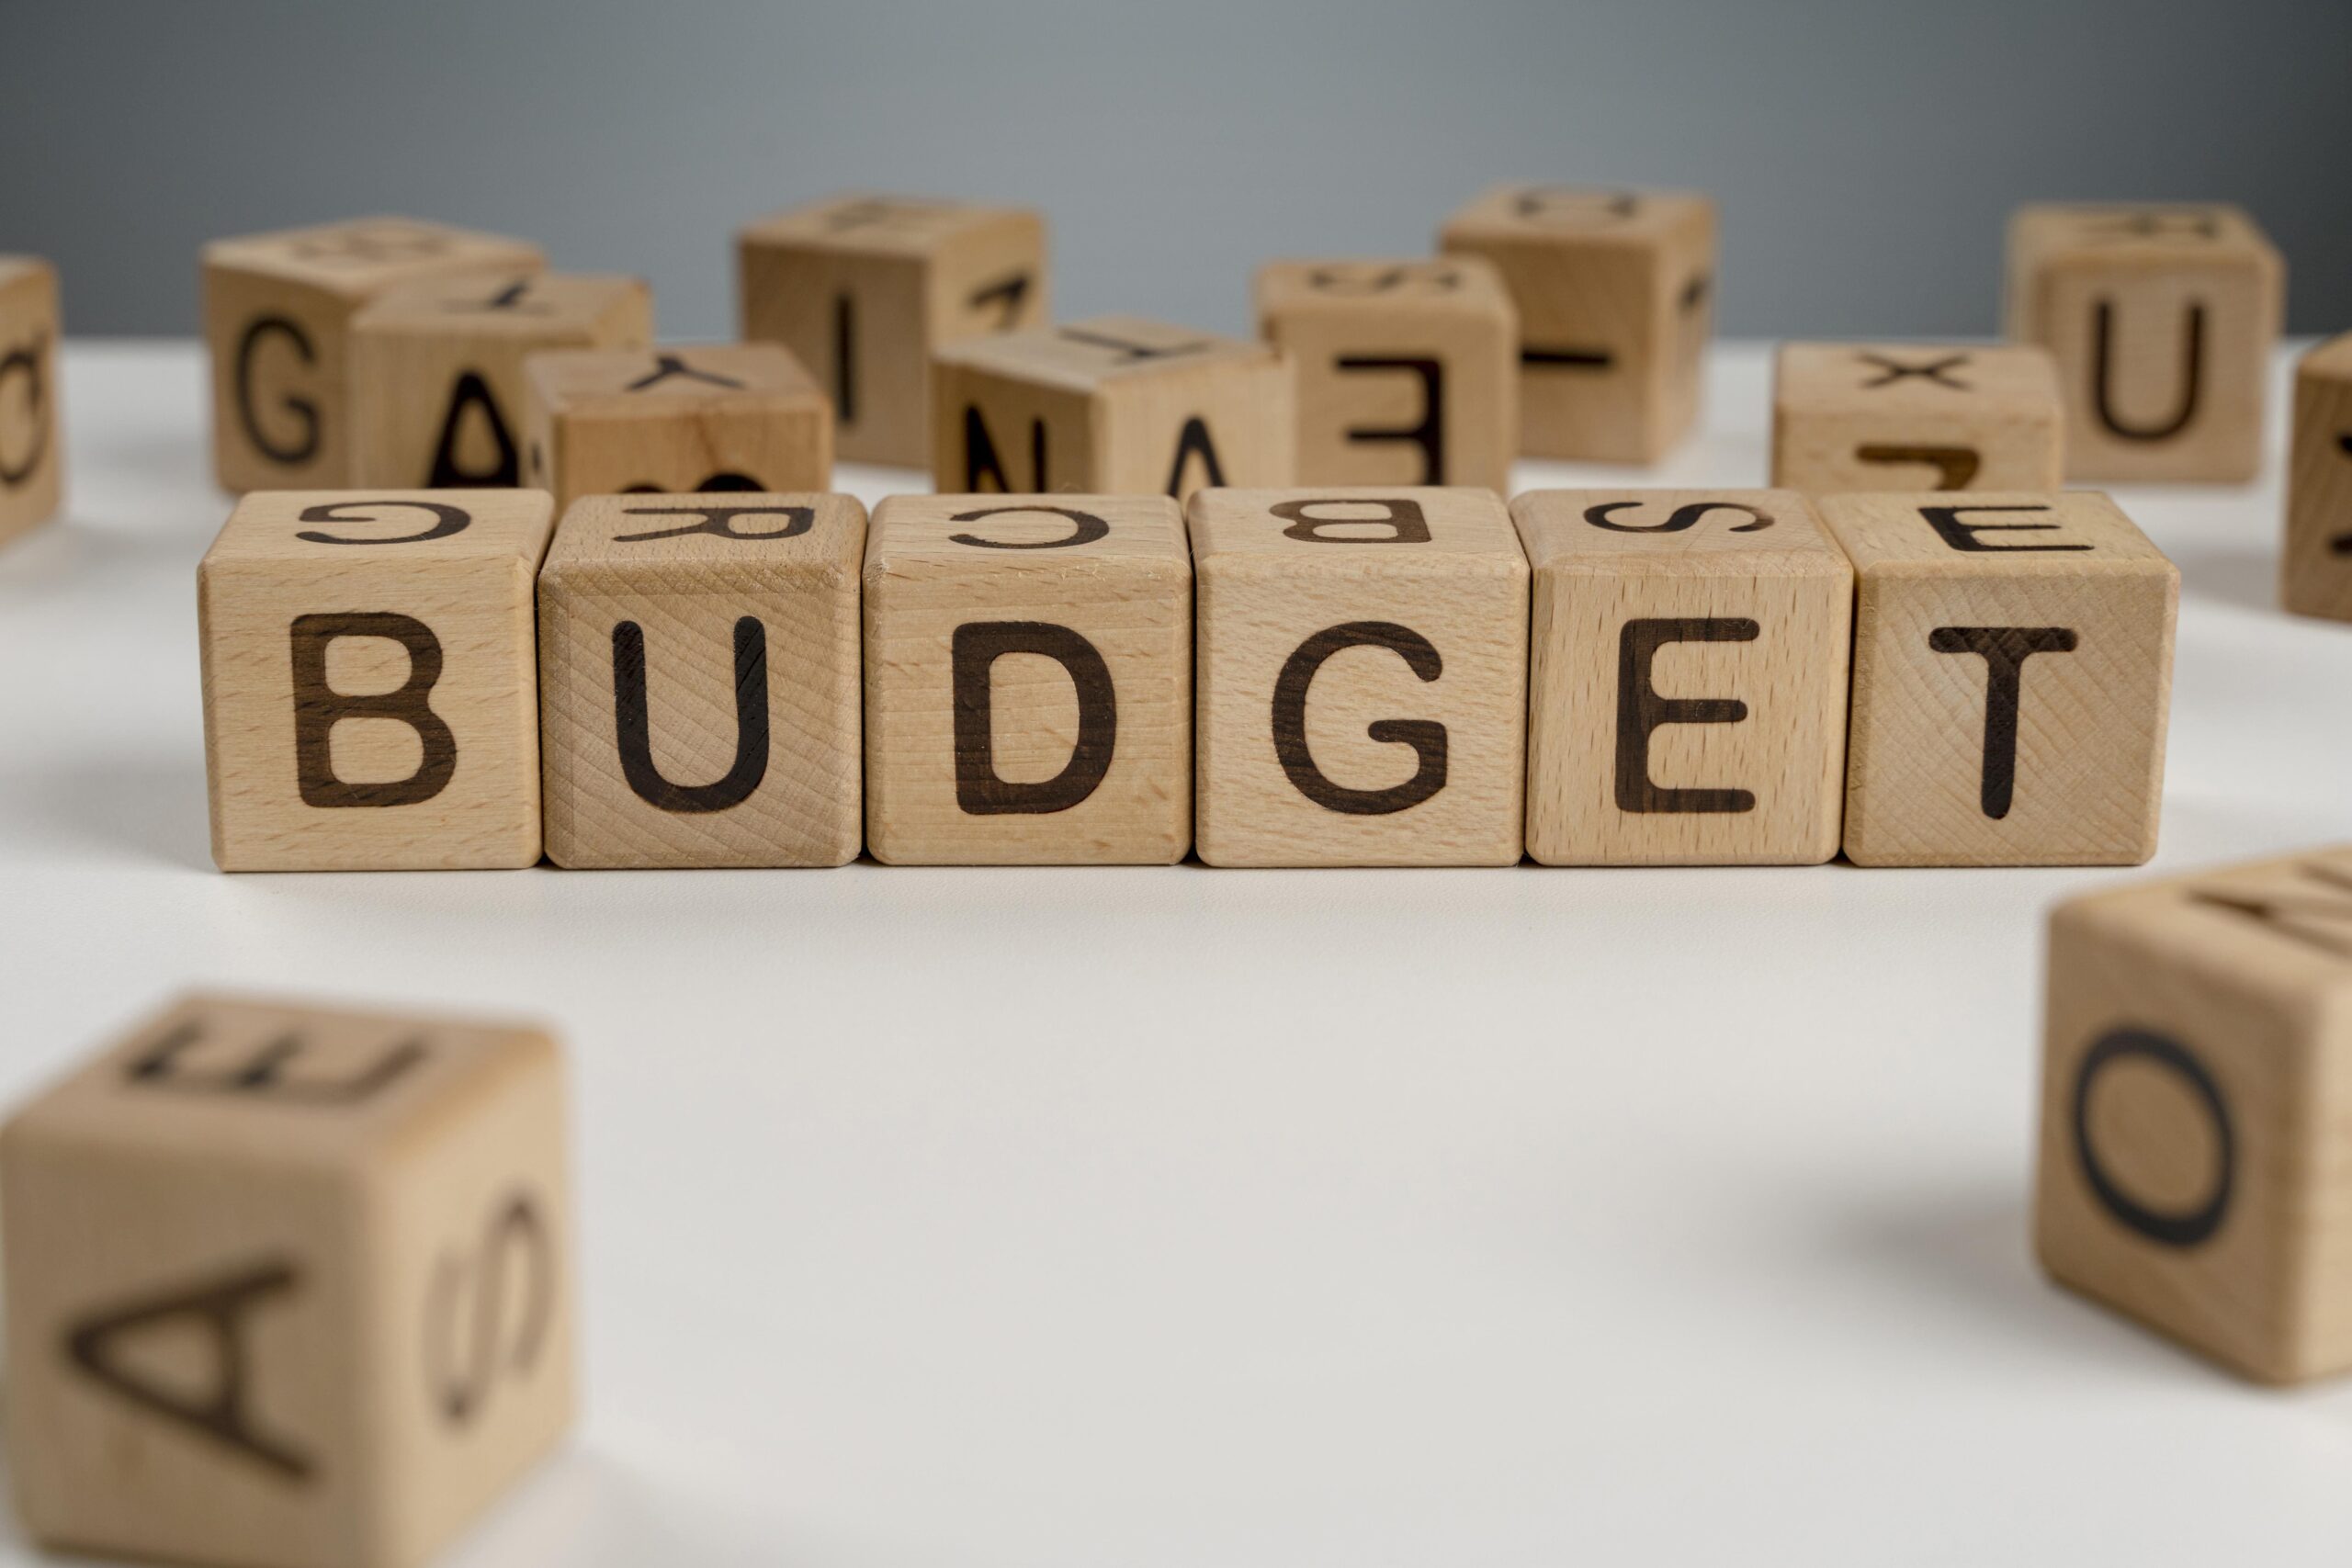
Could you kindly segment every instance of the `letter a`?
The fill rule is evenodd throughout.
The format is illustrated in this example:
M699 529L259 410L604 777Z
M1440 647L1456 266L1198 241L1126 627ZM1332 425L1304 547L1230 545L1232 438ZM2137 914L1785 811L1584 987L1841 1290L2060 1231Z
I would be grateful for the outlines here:
M427 488L513 487L520 482L519 452L487 384L478 372L468 370L461 375L454 389L437 441ZM478 409L498 454L494 462L487 468L470 469L460 465L458 451L466 412L469 407Z

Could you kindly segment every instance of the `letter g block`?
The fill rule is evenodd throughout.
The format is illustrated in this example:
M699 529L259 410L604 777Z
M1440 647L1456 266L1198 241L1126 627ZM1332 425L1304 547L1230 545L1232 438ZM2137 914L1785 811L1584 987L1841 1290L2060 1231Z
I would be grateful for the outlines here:
M532 585L551 529L551 500L537 491L258 491L240 502L198 568L198 603L213 855L223 871L446 869L529 866L540 854L539 758Z

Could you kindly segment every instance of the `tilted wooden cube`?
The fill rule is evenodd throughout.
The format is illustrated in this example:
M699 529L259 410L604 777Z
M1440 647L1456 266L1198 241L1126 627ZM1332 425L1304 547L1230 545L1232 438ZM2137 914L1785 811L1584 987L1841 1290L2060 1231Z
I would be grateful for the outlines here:
M867 840L876 858L889 863L1169 863L1184 856L1192 831L1193 574L1182 512L1165 496L891 496L876 511L865 566Z
M2267 238L2241 209L2221 205L2098 206L2043 204L2020 208L2008 227L2006 310L2008 337L2046 346L2056 359L2066 421L2066 477L2069 480L2238 482L2258 472L2269 358L2282 327L2284 265Z
M929 462L930 360L938 348L967 338L1029 330L1051 320L1045 220L1035 210L870 194L848 194L773 216L744 228L737 241L742 337L781 343L812 371L834 403L840 455L846 460L920 468Z
M614 276L545 274L431 280L390 288L361 310L352 321L352 415L356 433L354 484L431 488L488 488L525 483L526 357L549 349L644 348L652 341L650 290L638 278Z
M1857 570L1858 585L1844 852L1861 865L2120 864L2143 863L2156 848L2179 572L2106 495L2077 491L1826 496L1816 505Z
M63 457L58 357L62 336L56 274L49 263L34 257L0 255L0 543L53 516L62 499Z
M1810 493L1911 490L1965 491L2053 491L2063 478L2063 417L2053 361L2039 347L2009 346L1792 343L1781 346L1776 358L1772 436L1772 484Z
M1698 410L1704 349L1711 331L1716 247L1716 219L1711 199L1690 193L1503 185L1487 192L1447 220L1439 239L1442 252L1483 257L1498 266L1516 304L1521 341L1520 451L1532 456L1635 463L1654 462L1689 432Z
M223 871L433 869L530 866L540 857L540 803L533 585L553 522L550 498L537 491L257 491L240 502L198 567L198 591L213 856Z
M1198 488L1285 484L1295 473L1296 445L1294 367L1270 346L1129 317L1102 317L1034 332L970 341L941 350L933 367L933 479L941 493L1024 493L1165 494L1182 501Z
M0 1134L0 1221L5 1221L8 1461L23 1525L45 1547L243 1568L403 1568L423 1562L510 1486L560 1438L572 1414L573 1276L562 1064L554 1041L535 1030L198 995L171 1007L19 1111Z
M2251 1378L2281 1384L2352 1370L2352 849L2338 847L2137 885L2068 900L2050 919L2035 1248L2051 1276Z
M2301 614L2352 622L2352 333L2319 344L2302 356L2296 374L2286 511L2286 536L2281 567L2282 602L2287 609Z
M580 496L642 492L823 492L831 484L833 416L822 392L789 352L771 344L636 350L574 350L529 355L526 361L525 482L550 491L560 508Z
M1521 858L1530 570L1507 509L1493 492L1470 489L1337 487L1318 490L1201 491L1186 509L1196 570L1195 845L1209 865L1504 865Z
M212 444L215 478L228 491L337 488L354 481L355 428L349 412L350 320L369 299L400 284L466 275L526 276L544 265L539 247L526 242L399 218L374 218L213 242L202 251L205 331L210 360Z
M1518 441L1518 322L1509 294L1492 265L1467 255L1417 261L1277 261L1260 269L1254 290L1260 334L1286 352L1296 364L1298 427L1297 482L1480 486L1507 493Z
M1804 498L1790 491L1528 491L1510 508L1533 570L1527 824L1527 852L1546 864L1819 863L1838 852L1842 810L1854 572Z
M861 701L859 578L867 519L862 503L846 494L743 494L702 497L603 496L576 501L564 514L540 577L538 649L548 853L560 866L839 866L859 853Z

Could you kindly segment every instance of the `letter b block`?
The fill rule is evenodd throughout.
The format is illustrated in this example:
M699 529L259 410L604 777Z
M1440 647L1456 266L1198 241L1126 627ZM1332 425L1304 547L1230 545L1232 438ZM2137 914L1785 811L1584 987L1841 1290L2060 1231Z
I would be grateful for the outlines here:
M2146 861L2156 845L2179 572L2104 494L1996 492L1967 500L1935 494L1834 495L1820 499L1821 515L1857 569L1858 592L1844 849L1860 865L2125 864Z
M198 604L213 855L223 871L435 869L528 866L539 859L540 835L537 692L534 662L533 584L550 529L552 506L544 491L256 491L238 505L198 568Z
M535 1463L569 1426L572 1408L572 1258L561 1062L554 1041L535 1031L195 996L171 1008L24 1109L0 1133L0 1224L5 1224L8 1461L26 1529L46 1547L248 1568L406 1568L423 1562Z
M2352 851L2340 847L2098 893L2063 904L2051 918L2035 1226L2037 1254L2052 1277L2255 1379L2279 1384L2352 1370L2352 1185L2343 1176L2352 1157Z
M1521 858L1529 570L1509 513L1497 495L1478 489L1204 491L1188 506L1197 592L1195 846L1209 865L1507 865Z
M2295 613L2352 622L2352 333L2320 343L2302 356L2296 378L2288 489L2286 541L2282 560L2282 592L2285 607Z

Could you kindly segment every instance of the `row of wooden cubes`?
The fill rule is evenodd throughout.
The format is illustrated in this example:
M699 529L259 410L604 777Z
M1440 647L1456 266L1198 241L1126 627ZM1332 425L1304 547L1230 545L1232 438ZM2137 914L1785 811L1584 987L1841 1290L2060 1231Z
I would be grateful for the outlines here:
M1183 512L1164 496L895 496L873 517L847 495L583 498L560 522L542 491L257 492L237 507L198 574L215 857L225 870L527 866L543 848L563 866L838 865L866 847L886 863L1170 863L1191 849L1222 865L1602 863L1856 863L1888 865L2140 862L2154 846L2178 574L2114 505L2096 492L1804 497L1791 491L1537 491L1506 505L1480 489L1199 491Z

